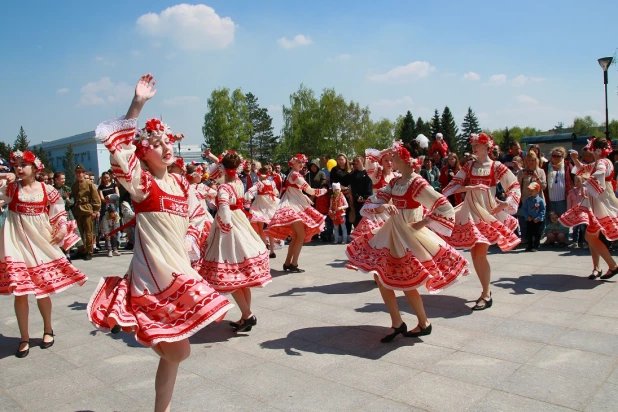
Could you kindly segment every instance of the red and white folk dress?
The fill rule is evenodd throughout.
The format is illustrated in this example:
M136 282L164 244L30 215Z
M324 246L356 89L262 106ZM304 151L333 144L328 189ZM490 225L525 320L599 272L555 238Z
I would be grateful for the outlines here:
M186 179L179 175L168 175L167 181L157 179L142 167L134 152L133 140L135 135L136 119L118 119L102 123L97 127L96 134L110 152L112 169L117 179L130 193L135 211L135 245L133 258L125 276L102 278L88 305L88 315L91 322L99 329L108 330L119 324L125 332L135 332L136 340L147 347L163 342L179 341L189 337L213 321L222 319L233 305L224 297L215 291L191 266L186 244L199 242L200 211L201 205Z
M57 190L51 186L41 183L41 193L28 196L24 194L19 181L8 184L3 179L0 183L0 200L8 205L8 214L0 235L0 294L7 295L13 294L17 296L32 294L38 299L60 292L75 284L83 285L88 278L70 263L58 246L50 243L54 235L67 224L64 202ZM63 243L68 249L79 240L74 232L68 232Z
M200 204L200 208L195 208L194 212L194 216L190 216L190 220L200 222L196 228L198 232L197 237L198 241L194 244L191 240L192 246L189 251L192 267L197 270L199 267L199 262L200 252L204 245L212 227L213 219L209 212L206 200L209 193L210 188L205 185L200 183L191 184L191 189L195 194ZM193 237L188 239L193 239Z
M348 202L342 192L336 197L334 194L331 196L329 208L329 216L335 226L343 225L345 221L346 210L348 207Z
M393 171L388 175L384 175L384 169L381 162L385 154L375 149L367 149L365 152L365 165L366 171L372 182L373 193L376 193L383 188L393 179L402 175ZM379 228L389 219L388 213L384 212L383 213L366 216L365 215L351 233L350 236L352 239Z
M454 210L446 198L437 192L420 175L414 174L407 180L401 177L395 178L367 201L361 212L364 217L373 213L378 206L392 202L400 212L391 216L382 227L373 232L366 233L352 241L346 248L346 253L349 259L348 268L376 275L384 287L394 290L413 290L424 284L430 293L437 293L456 282L459 277L468 274L467 261L452 247L437 234L448 237L454 225ZM426 217L429 219L429 225L417 231L410 226Z
M292 234L292 224L296 222L302 222L305 227L306 233L304 243L310 242L312 238L322 232L325 224L325 216L312 207L312 202L303 192L316 196L321 196L326 193L326 189L312 189L299 172L291 172L286 181L286 188L275 213L266 231L266 235L275 239L285 239Z
M459 187L471 185L485 185L489 189L471 191L466 193L464 201L455 208L455 226L451 235L445 238L449 244L457 248L470 248L479 243L490 244L497 244L502 251L512 250L522 241L514 232L518 226L518 220L510 214L516 214L521 194L519 183L514 175L506 166L494 160L489 168L474 168L474 160L465 164L447 186L443 189L443 196L448 197L454 193ZM497 206L496 197L496 185L499 181L505 192L508 207L496 215L492 214L491 210Z
M244 187L239 178L233 182L220 185L217 195L217 204L218 210L214 224L203 250L199 272L215 290L221 293L231 293L240 288L264 286L272 280L270 273L269 253L263 241L251 226L244 212Z
M589 178L583 183L587 190L588 196L582 200L580 204L573 207L563 214L559 219L562 224L568 227L573 227L580 224L588 224L586 232L595 235L602 232L609 241L618 240L618 200L614 194L612 181L614 174L613 163L604 157L595 163L573 167L573 173Z
M252 201L250 223L256 223L260 222L267 225L269 224L277 209L278 203L279 205L278 192L275 183L269 180L262 180L248 190L245 194L245 199L248 201Z

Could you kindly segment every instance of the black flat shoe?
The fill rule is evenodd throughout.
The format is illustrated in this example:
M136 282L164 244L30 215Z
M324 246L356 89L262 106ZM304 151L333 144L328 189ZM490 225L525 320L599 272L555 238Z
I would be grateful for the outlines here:
M398 328L393 328L394 332L381 338L381 343L386 343L390 342L396 338L399 334L403 334L407 333L407 326L404 321Z
M611 278L618 274L618 267L613 270L608 270L605 274L600 276L599 279L604 280L610 279Z
M44 341L40 344L40 348L43 349L47 349L53 346L55 341L55 339L49 342L44 342ZM53 330L51 333L44 333L43 337L48 336L54 338L55 334L54 336Z
M306 271L304 270L299 268L298 265L289 265L289 271L295 273L303 273Z
M418 332L408 331L410 332L405 332L403 335L407 337L417 337L430 335L432 331L432 324L431 324L426 328L424 328L419 325L418 326L420 330Z
M249 318L243 320L242 324L240 324L236 330L236 332L247 332L251 331L252 327L256 325L257 325L257 319L254 315Z
M289 266L285 264L283 264L283 271L288 272L290 269L291 265Z
M593 280L600 276L602 272L599 270L594 269L590 275L589 274L588 279Z
M16 351L15 356L18 358L25 358L29 353L29 341L21 341L18 346L18 350ZM28 344L28 348L26 350L22 351L19 350L19 348L23 343L27 343Z
M122 329L120 325L118 324L117 324L111 329L111 333L114 334L118 334Z
M474 311L479 311L484 310L490 308L493 304L493 300L490 293L490 298L488 299L480 297L476 302L476 305L471 309ZM480 305L481 301L486 303L484 305Z
M276 258L276 254L274 252L269 254L269 258Z

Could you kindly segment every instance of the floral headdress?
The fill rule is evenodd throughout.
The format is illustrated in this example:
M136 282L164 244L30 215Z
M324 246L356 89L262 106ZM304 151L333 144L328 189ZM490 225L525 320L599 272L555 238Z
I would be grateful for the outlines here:
M393 145L393 149L404 162L409 166L413 168L416 167L418 163L418 159L413 158L408 150L404 146L403 142L401 141L395 141Z
M294 156L288 161L288 165L291 166L296 163L300 163L300 164L304 165L308 162L308 158L306 155L302 154L298 154Z
M483 144L487 146L488 150L490 150L493 148L494 144L493 138L489 135L485 133L476 134L474 133L470 135L470 143L473 144Z
M186 174L186 166L182 157L177 157L174 162L173 164L179 168L180 168L183 174Z
M599 157L605 158L606 157L612 152L611 142L608 141L608 145L604 148L603 149L599 148L594 148L594 142L596 138L594 136L590 138L589 137L587 145L583 149L586 150L596 154Z
M40 160L33 152L29 151L23 152L18 150L10 154L10 164L15 167L17 160L21 158L25 162L34 164L37 171L41 171L44 167L44 164Z
M139 159L143 158L148 151L154 147L149 140L151 138L162 138L167 135L171 144L184 138L184 134L177 134L173 135L168 125L155 118L148 119L144 128L136 130L135 141L136 149L135 154Z

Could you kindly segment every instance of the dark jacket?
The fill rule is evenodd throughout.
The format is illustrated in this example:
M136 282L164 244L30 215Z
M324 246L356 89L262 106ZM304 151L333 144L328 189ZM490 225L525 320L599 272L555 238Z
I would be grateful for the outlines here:
M371 179L367 174L365 170L360 171L356 170L351 173L349 177L350 183L350 187L354 201L359 203L363 202L369 198L373 194L372 189L373 187ZM362 198L360 202L357 199Z

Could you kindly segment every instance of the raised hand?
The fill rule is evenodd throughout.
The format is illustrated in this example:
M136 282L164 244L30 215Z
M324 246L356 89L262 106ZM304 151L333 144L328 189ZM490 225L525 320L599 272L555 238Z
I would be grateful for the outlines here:
M135 91L135 98L145 102L146 101L151 99L155 95L157 91L154 87L156 85L156 81L151 73L149 73L142 76L139 80L136 86Z

